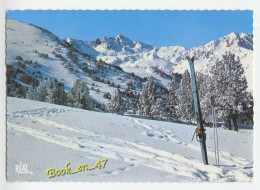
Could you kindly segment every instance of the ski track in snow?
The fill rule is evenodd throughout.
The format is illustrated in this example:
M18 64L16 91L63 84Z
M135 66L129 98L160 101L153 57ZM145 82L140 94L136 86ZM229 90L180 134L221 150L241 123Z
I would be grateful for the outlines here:
M157 125L153 125L152 124L153 128L151 127L147 124L141 122L136 119L130 119L133 121L146 129L150 130L152 132L145 132L149 135L152 135L150 134L155 133L159 135L158 139L159 138L161 139L164 137L168 140L173 142L190 148L197 151L201 151L201 148L192 144L188 144L184 142L182 142L174 138L175 135L169 130L164 128ZM235 162L237 166L242 167L246 164L246 165L250 165L250 162L247 160L242 158L236 157L231 154L226 152L220 151L220 161L228 164L234 164L234 162ZM207 152L208 156L210 156L214 157L215 155L214 150L209 150L209 148L206 149L208 149Z
M248 181L252 180L251 164L248 160L238 157L226 152L220 152L220 162L226 165L229 165L229 168L225 167L217 167L212 165L204 166L200 160L189 158L163 150L144 145L140 143L131 142L126 140L111 137L93 132L73 126L69 126L63 123L55 121L55 116L75 110L69 109L46 108L37 109L24 111L18 111L7 114L8 120L8 130L14 130L57 145L68 148L89 153L93 155L106 157L115 159L141 166L152 168L156 170L164 171L175 175L182 176L191 181L235 181L241 179ZM184 146L189 148L193 151L200 151L200 147L177 140L173 131L156 125L150 125L138 119L134 119L130 117L122 117L122 118L138 127L143 129L141 135L146 134L151 137L155 137L160 140L165 141L170 141L175 146ZM214 156L214 150L208 150L208 156ZM69 135L58 133L61 130L70 132ZM41 126L50 127L43 129ZM249 169L245 170L247 166Z

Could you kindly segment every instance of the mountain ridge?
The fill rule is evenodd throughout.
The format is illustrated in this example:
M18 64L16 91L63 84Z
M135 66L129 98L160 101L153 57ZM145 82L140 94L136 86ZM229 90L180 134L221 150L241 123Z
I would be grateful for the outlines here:
M176 73L183 73L188 67L185 58L188 56L195 56L195 64L198 65L197 71L208 72L209 67L218 59L221 60L223 55L227 50L237 55L241 60L245 70L246 76L248 80L251 91L252 89L252 63L253 41L253 35L249 33L242 33L238 34L233 32L218 39L213 40L202 46L194 47L189 49L179 46L171 46L161 47L149 45L139 41L133 41L119 33L116 37L104 37L96 46L92 46L90 42L79 40L73 40L72 46L78 48L83 52L91 54L95 57L110 64L117 65L123 68L127 72L135 72L142 77L153 73L153 67L158 67L163 72L167 74ZM121 38L126 39L126 43L121 43ZM156 75L152 76L160 80Z
M195 56L195 64L197 72L207 73L210 67L216 59L221 59L225 51L229 51L239 56L245 70L245 74L249 85L249 91L252 91L252 71L253 35L244 33L238 34L232 33L228 36L212 41L204 46L196 47L189 49L179 46L157 47L138 41L133 41L120 33L115 37L106 37L101 40L97 39L90 41L77 40L70 37L62 39L45 29L35 25L13 20L7 20L7 39L7 51L6 49L7 56L6 61L7 65L17 67L17 57L21 56L24 59L19 64L23 66L28 61L34 63L27 66L27 75L35 78L34 74L40 72L42 76L36 74L37 80L41 81L45 78L55 78L64 83L66 90L70 89L77 78L81 78L88 83L90 89L94 89L89 93L102 103L107 103L110 101L102 96L106 93L113 94L118 85L123 92L133 82L137 94L145 84L144 77L153 76L158 84L168 88L174 73L182 74L188 67L186 56ZM23 86L28 87L28 84L20 81L21 73L16 76L16 80L20 82ZM98 72L101 63L106 70ZM92 86L94 82L96 86Z

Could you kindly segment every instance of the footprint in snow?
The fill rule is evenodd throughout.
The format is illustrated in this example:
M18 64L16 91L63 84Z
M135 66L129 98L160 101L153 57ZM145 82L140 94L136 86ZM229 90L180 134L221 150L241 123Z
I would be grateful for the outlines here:
M112 174L114 172L111 170L107 171L104 171L104 173L108 174Z
M83 145L79 144L77 145L81 148L85 148L85 146Z
M154 134L147 132L147 136L152 137L154 137Z
M127 169L123 167L119 167L121 168L119 168L117 169L123 171Z

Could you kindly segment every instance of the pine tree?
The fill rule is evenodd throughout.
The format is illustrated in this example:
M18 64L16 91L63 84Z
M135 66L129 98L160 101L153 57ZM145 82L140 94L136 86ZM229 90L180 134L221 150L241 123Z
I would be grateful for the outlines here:
M28 89L27 93L26 94L26 99L35 100L36 91L34 87L32 86L31 85Z
M239 58L238 56L235 60L235 55L230 53L227 53L223 56L225 65L227 65L227 68L229 72L229 78L230 80L228 92L231 101L228 102L228 109L232 111L230 117L232 118L234 126L234 130L238 130L237 120L238 120L240 116L244 114L242 105L245 100L245 98L248 99L246 90L248 86L247 87L247 82L244 74L244 70Z
M35 99L35 100L44 102L46 101L47 91L46 87L47 85L47 80L43 81L38 85L38 87L36 88Z
M178 120L177 111L178 113L178 103L177 90L178 86L175 77L174 77L171 82L169 91L164 94L163 97L163 108L164 114L169 120L174 121Z
M45 99L47 99L44 101L51 103L61 105L65 105L66 103L67 95L65 91L64 90L64 86L63 84L58 82L56 78L52 79L48 79L45 84L46 84L47 97L46 95Z
M77 79L74 83L72 88L71 89L68 93L67 98L68 106L74 107L77 108L85 109L90 110L94 108L94 103L93 99L89 96L89 89L86 84L81 79Z
M146 84L144 88L140 94L139 103L138 101L138 106L139 114L143 116L147 116L151 118L152 118L151 107L153 105L156 103L156 87L154 83L153 77L149 76L151 77L148 77Z
M243 107L244 102L249 99L248 94L246 91L247 87L247 83L246 79L244 75L244 70L241 63L239 57L235 58L235 55L229 52L229 53L226 52L223 56L223 60L220 61L218 60L211 70L214 91L217 97L218 106L217 109L218 116L222 121L226 121L229 130L231 127L231 119L234 125L234 130L238 130L237 120L245 113Z
M155 104L152 105L150 109L151 111L151 116L150 116L152 119L161 120L161 119L163 116L162 106L162 102L160 98L157 98Z
M210 99L211 95L214 95L212 90L210 89L211 77L208 75L203 74L198 72L197 75L197 86L199 93L199 97L201 109L202 114L203 118L203 121L208 124L212 122L212 112L210 104Z
M116 88L115 93L111 98L111 102L108 105L108 111L111 113L115 113L121 115L122 115L126 112L127 108L127 106L123 99L122 98L122 93L118 88L117 90Z
M187 69L182 76L181 82L180 82L178 90L178 96L179 108L177 112L178 117L188 122L189 123L191 123L192 119L195 117L194 112L194 103L192 91L190 75Z
M39 101L52 103L55 104L62 105L66 105L66 101L67 95L64 89L64 85L63 84L58 82L57 79L48 79L46 80L41 82L35 90L35 88L31 86L28 90L26 96L26 98Z
M245 96L245 100L244 100L242 105L243 107L243 113L244 113L246 114L241 114L240 118L239 118L241 123L249 125L253 125L254 122L253 121L254 112L253 111L253 104L254 106L253 96L251 92L248 92L246 98Z

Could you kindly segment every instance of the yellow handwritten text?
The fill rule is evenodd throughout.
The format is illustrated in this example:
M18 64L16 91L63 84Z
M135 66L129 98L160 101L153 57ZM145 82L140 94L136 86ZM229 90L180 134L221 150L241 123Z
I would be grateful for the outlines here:
M76 170L72 172L70 166L69 168L70 162L68 162L65 164L65 168L60 169L56 169L52 168L47 169L47 174L49 178L58 177L64 175L73 174L84 171L88 170L92 170L96 168L102 169L105 168L106 163L108 159L107 158L103 158L105 159L98 160L94 166L89 168L87 164L86 163L82 164L78 164Z

